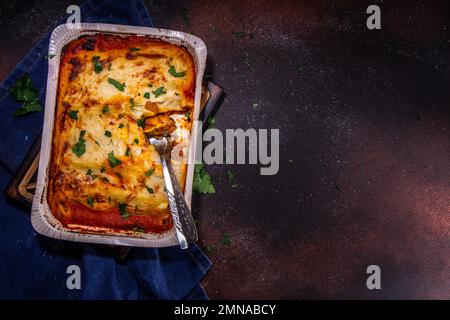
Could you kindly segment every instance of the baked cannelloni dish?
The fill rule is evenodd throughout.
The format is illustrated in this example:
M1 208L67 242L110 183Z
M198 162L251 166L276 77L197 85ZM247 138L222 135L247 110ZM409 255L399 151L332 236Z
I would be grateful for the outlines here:
M148 140L147 135L168 135L173 143L171 161L182 189L184 189L194 104L195 78L194 60L188 50L180 46L147 36L127 36L99 34L84 36L67 44L61 55L55 120L53 134L51 158L48 179L47 201L52 213L67 229L97 232L129 232L162 233L172 229L172 224L159 156Z

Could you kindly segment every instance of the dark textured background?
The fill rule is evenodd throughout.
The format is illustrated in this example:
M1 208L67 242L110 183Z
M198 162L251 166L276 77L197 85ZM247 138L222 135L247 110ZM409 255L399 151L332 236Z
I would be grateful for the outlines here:
M276 176L260 176L257 165L210 165L209 169L218 193L195 198L201 242L214 264L203 285L211 298L450 298L450 121L449 78L450 70L449 3L445 1L234 1L146 1L155 26L191 32L204 40L209 52L207 74L225 89L227 94L216 116L216 128L280 128L280 170ZM0 9L0 80L4 78L51 25L63 16L68 5L80 1L23 1L2 2ZM370 31L365 27L366 9L369 4L380 4L382 11L382 30ZM382 291L368 291L365 285L367 265L378 264L382 270ZM234 172L238 187L233 189L226 177L227 169ZM231 245L223 244L224 235L230 235Z

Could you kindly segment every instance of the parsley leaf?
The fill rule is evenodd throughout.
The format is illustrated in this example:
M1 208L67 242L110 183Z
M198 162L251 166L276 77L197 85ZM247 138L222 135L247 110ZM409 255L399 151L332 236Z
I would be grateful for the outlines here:
M83 155L86 151L85 139L83 138L85 134L86 131L84 130L83 129L80 133L79 139L77 143L72 147L72 151L79 157Z
M222 243L227 246L231 244L232 242L232 241L231 237L227 234L223 235L222 239Z
M134 226L132 230L135 232L144 233L146 233L146 229L138 226Z
M233 31L232 30L232 34L233 38L243 38L247 36L247 33L243 31L237 31L239 32Z
M117 89L120 91L124 91L125 84L124 86L124 84L122 84L116 80L111 78L107 78L109 79L107 80L109 84L113 85Z
M186 71L182 71L178 72L176 71L174 66L173 65L171 66L170 67L168 71L169 73L170 74L175 77L184 77L186 75Z
M103 173L107 170L105 168L103 165L100 169L100 172Z
M105 114L109 114L110 110L109 106L104 106L102 110L102 113Z
M137 145L139 144L139 139L137 138L135 138L133 142Z
M92 170L89 168L86 174L90 176L91 174L92 176Z
M227 172L227 177L229 181L231 181L235 179L235 175L229 170Z
M167 92L164 87L165 86L162 86L156 89L157 90L152 91L154 94L157 99L160 95L166 94Z
M18 79L15 85L9 89L10 93L17 102L23 102L22 106L13 113L15 117L21 116L33 112L37 112L42 110L41 106L38 99L38 95L37 91L32 82L29 76L26 73L22 78Z
M42 111L41 105L40 104L38 100L33 100L31 101L25 101L23 105L18 109L14 112L14 116L17 117L24 115L29 113Z
M137 125L140 127L145 128L145 120L142 118L137 120Z
M215 126L216 120L215 122L215 117L213 116L209 117L208 116L207 123L208 128L214 128Z
M133 48L129 48L129 51L135 52L133 51L139 51L140 49L141 48L134 47Z
M13 96L15 100L20 101L29 101L33 99L37 93L37 92L31 80L27 74L25 74L22 78L18 79L15 85L16 86L11 87L10 90L11 95Z
M92 197L88 197L87 200L87 204L91 207L93 207L94 203L94 199Z
M130 106L130 110L133 111L134 111L134 105L135 107L134 100L135 99L131 98L129 100Z
M93 66L94 64L94 69L95 73L100 73L103 69L103 67L100 61L100 57L98 56L93 56L92 60Z
M122 161L121 161L114 156L114 152L112 150L108 155L109 165L110 163L111 168L112 168L118 165L122 164Z
M187 112L186 111L185 116L189 122L191 120L190 113L191 112Z
M130 150L128 146L124 155L128 157L129 155L130 157Z
M109 183L110 182L108 178L106 177L102 177L102 180L105 182Z
M69 112L70 119L71 118L75 120L78 120L78 115L77 115L79 111L71 110Z
M112 133L110 131L106 130L104 133L105 136L110 137L112 136Z
M125 125L121 123L118 127L119 128L123 128L124 126Z
M202 193L207 194L215 193L215 189L212 183L210 175L205 171L204 166L203 164L195 164L194 172L193 187L194 191L198 193Z
M119 213L122 219L128 218L129 216L129 214L126 210L126 204L124 203L119 203Z
M144 98L149 99L150 99L150 92L145 92L144 94Z
M187 9L182 9L181 12L182 19L185 26L187 29L190 25L190 20Z
M209 30L214 33L218 32L217 31L217 27L212 24L209 24Z
M154 194L154 192L153 188L146 186L147 191L151 194Z
M144 174L148 177L151 176L154 172L154 170L155 169L151 168Z

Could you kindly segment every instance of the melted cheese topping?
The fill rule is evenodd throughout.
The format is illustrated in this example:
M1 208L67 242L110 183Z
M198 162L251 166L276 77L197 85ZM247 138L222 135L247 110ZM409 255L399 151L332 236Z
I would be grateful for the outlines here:
M171 229L172 225L159 155L149 143L145 133L154 130L164 130L171 135L175 146L172 152L172 164L180 184L184 188L194 95L195 69L192 57L186 49L150 37L101 35L96 35L73 40L65 49L61 61L48 197L48 202L53 213L66 227L80 229L151 232L163 232Z

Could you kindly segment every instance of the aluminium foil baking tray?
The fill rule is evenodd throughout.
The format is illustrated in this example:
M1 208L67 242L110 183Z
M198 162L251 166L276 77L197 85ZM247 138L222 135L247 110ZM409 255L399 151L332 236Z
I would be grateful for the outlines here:
M205 44L200 38L183 32L163 29L122 25L89 23L81 23L79 28L70 29L66 24L56 27L51 35L48 54L55 57L49 60L44 120L38 174L36 186L36 192L33 200L31 222L36 231L46 236L58 239L79 242L84 242L114 245L145 247L163 247L179 245L174 229L160 234L132 232L126 234L112 231L99 233L79 231L66 228L53 216L47 202L47 186L53 136L53 130L61 52L65 45L81 36L102 33L121 35L138 35L154 37L174 44L186 47L193 57L195 62L196 76L193 123L189 145L188 164L185 187L185 198L190 207L192 195L192 184L197 143L198 125L197 121L199 117L202 82L206 62L207 50Z

